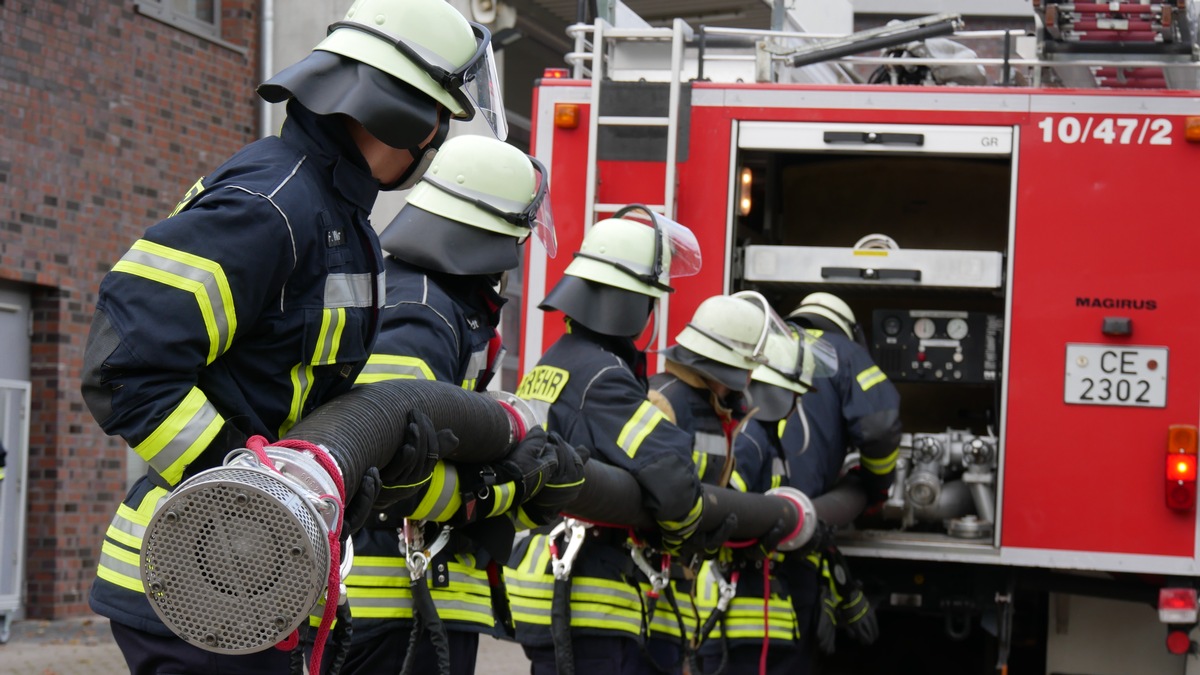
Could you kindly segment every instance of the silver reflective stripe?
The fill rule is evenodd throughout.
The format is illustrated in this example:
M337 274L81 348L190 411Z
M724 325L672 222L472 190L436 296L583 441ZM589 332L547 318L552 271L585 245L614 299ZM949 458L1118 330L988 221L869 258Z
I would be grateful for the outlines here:
M105 568L136 580L141 580L140 569L138 565L127 563L116 558L107 553L101 552L99 562L99 566Z
M408 578L408 573L405 565L359 565L357 557L350 571L350 577L371 577L384 578L403 577L406 581ZM397 560L404 560L400 558Z
M219 417L219 413L211 403L206 400L188 421L185 426L177 431L170 441L148 460L149 465L156 471L168 478L173 484L178 482L179 477L170 478L167 474L182 474L182 467L175 467L176 471L172 472L172 468L210 428Z
M484 374L488 366L488 351L486 345L484 348L471 354L467 366L464 379L469 380L477 380Z
M702 452L708 454L718 455L724 457L728 451L728 442L726 438L723 434L716 434L705 432L698 432L695 434L694 447L697 452Z
M324 298L324 308L374 307L372 287L374 275L366 273L360 274L330 274L326 279ZM378 278L382 284L382 275Z
M432 509L428 511L431 517L436 517L444 513L453 498L457 496L457 489L458 483L456 466L448 462L444 462L445 473L442 485L443 487Z
M204 289L208 304L212 309L211 323L217 330L218 338L216 348L218 354L230 344L230 329L227 312L221 291L221 280L211 271L139 249L135 246L123 256L122 261L143 265L199 283Z
M542 420L548 420L551 408L551 404L541 400L524 398L522 400L529 405L535 414L536 418Z

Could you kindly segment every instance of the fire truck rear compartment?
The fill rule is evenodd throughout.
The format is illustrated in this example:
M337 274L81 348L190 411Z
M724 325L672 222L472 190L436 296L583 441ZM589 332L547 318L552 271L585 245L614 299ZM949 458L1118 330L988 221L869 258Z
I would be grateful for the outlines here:
M876 152L831 149L811 152L743 150L737 158L737 180L750 169L749 204L735 199L732 289L755 288L766 293L782 313L791 310L806 294L820 290L836 293L853 307L876 362L898 387L905 433L893 496L880 514L859 520L852 537L904 547L987 551L995 549L995 478L998 464L1006 279L985 288L922 284L931 276L905 270L872 276L871 257L864 254L861 268L821 262L823 252L840 255L871 234L892 239L899 250L932 251L930 260L967 258L982 252L998 256L998 268L1007 260L1011 221L1012 161L1010 156L961 156L898 151ZM788 265L790 247L805 247L822 270L785 269L769 282L745 267L747 246L789 247L751 252L780 251L780 268Z

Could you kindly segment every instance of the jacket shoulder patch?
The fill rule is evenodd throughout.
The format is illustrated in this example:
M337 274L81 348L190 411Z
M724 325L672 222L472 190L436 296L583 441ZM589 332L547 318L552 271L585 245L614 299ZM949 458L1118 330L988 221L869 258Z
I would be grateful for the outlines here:
M563 369L544 365L539 365L534 368L522 381L516 393L518 397L529 400L538 400L553 404L560 395L570 376L569 372Z

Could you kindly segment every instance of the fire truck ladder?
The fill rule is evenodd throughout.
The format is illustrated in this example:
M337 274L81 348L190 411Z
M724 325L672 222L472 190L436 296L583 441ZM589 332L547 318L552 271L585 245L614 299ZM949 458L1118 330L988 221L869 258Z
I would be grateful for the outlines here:
M602 19L597 19L592 26L576 25L570 31L576 39L574 58L575 78L591 75L591 112L589 119L584 221L587 227L595 222L599 213L613 213L626 203L597 203L599 126L666 127L665 183L662 204L646 204L651 209L673 219L675 214L677 156L680 121L681 76L684 58L685 36L688 32L686 22L674 18L671 28L628 28L614 27ZM602 115L600 109L601 91L605 81L613 81L610 71L611 58L606 58L606 52L617 48L617 41L636 42L669 42L671 53L669 76L668 112L665 116ZM663 70L649 65L646 70Z

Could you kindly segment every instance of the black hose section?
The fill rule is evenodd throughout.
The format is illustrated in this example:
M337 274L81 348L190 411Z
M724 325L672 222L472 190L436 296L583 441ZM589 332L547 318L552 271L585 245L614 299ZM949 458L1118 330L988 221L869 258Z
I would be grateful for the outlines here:
M655 522L642 506L641 489L636 479L627 471L598 461L589 461L584 467L585 480L579 495L564 511L569 514L593 522L647 529L655 528ZM794 502L785 499L756 493L745 493L730 489L703 485L704 507L699 528L703 533L720 527L730 513L737 512L737 526L730 537L736 540L756 539L768 533L780 518L795 526L800 516Z
M854 521L867 505L867 495L857 481L846 479L840 482L827 492L813 499L814 509L821 521L833 526L840 526L847 525Z
M571 615L570 608L571 578L562 579L555 579L552 592L551 619L550 627L555 657L556 672L560 675L575 675L575 662L571 634Z
M401 675L411 675L415 664L415 656L420 637L427 632L434 647L438 664L437 673L441 675L450 675L450 652L447 632L434 604L426 579L423 576L411 582L410 588L413 605L413 620L408 648L401 669Z
M349 602L344 602L338 605L336 612L336 623L333 629L331 638L334 648L334 655L328 671L328 675L339 675L348 655L353 635L353 626L350 606Z
M356 387L319 407L305 417L286 434L285 438L298 439L325 446L341 469L349 501L367 469L386 465L405 438L409 411L417 410L427 415L437 429L451 429L459 439L458 447L440 458L460 462L485 463L505 456L515 435L510 416L499 402L483 394L468 391L447 382L395 379Z
M302 642L294 647L289 654L289 675L304 675L305 648Z
M721 675L727 667L729 654L728 641L725 635L725 624L727 612L714 609L708 616L697 637L695 649L689 650L689 662L691 675ZM720 636L720 660L713 672L705 672L700 658L699 649L708 638L718 622L722 625L722 630Z

